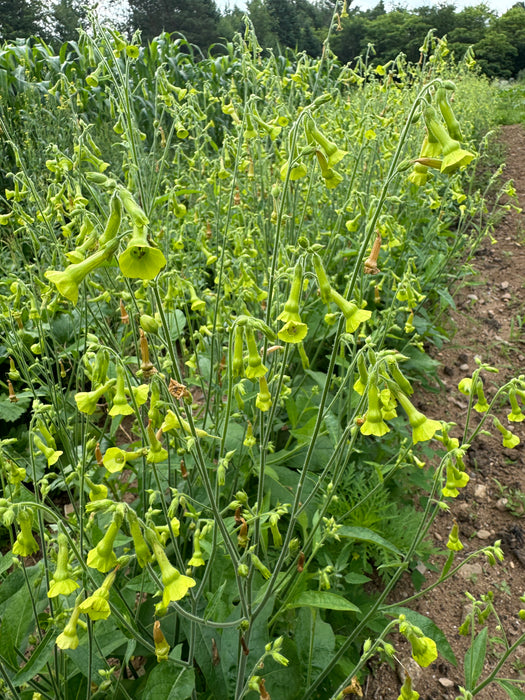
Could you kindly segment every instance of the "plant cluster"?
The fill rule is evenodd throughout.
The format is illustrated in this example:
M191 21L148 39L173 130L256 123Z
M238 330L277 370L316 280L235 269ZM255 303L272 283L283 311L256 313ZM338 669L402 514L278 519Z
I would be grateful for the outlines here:
M410 641L414 659L423 666L453 654L434 623L404 607L387 605L388 594L405 571L412 571L428 551L423 539L434 516L468 481L463 456L489 414L479 371L460 386L484 419L460 438L451 437L452 425L418 411L416 381L432 370L424 345L443 338L434 316L453 302L445 285L461 273L461 259L490 231L494 215L483 192L465 179L484 150L468 117L460 122L462 86L451 81L441 44L428 37L426 60L414 68L401 57L385 69L339 67L327 49L323 59L265 60L249 27L221 60L197 63L161 38L144 49L97 25L94 40L84 35L75 49L83 59L74 65L65 53L55 58L41 48L23 56L28 86L15 75L0 122L12 160L1 218L5 274L0 283L2 386L0 460L3 555L0 559L0 669L4 697L243 698L340 698L357 691L366 662L375 652L396 653L385 637L395 628ZM511 402L510 420L522 420L523 377L500 388ZM451 577L460 535L453 525L440 584ZM410 527L395 535L393 503L403 504ZM491 564L502 555L496 544L481 550ZM517 438L494 416L506 446ZM436 441L439 465L424 466ZM422 508L410 506L417 485ZM24 144L19 124L30 125ZM20 60L20 45L7 59ZM401 697L416 697L406 684ZM34 132L48 141L31 143Z

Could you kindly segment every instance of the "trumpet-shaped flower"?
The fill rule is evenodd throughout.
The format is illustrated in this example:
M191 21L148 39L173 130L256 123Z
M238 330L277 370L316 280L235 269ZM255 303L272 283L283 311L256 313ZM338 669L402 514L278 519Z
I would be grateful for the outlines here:
M192 558L188 561L188 566L197 567L204 566L205 562L203 558L200 543L200 530L196 530L194 534L193 544L194 548L193 554Z
M269 410L272 404L271 396L266 378L264 376L259 378L259 391L256 398L256 407L263 412L265 412Z
M347 300L335 290L331 288L331 298L340 309L345 317L346 323L346 333L354 333L360 325L370 319L372 312L368 310L361 309L353 302Z
M459 538L459 528L457 522L455 522L449 536L446 547L452 551L461 551L464 547Z
M48 466L51 466L55 464L63 453L63 451L54 449L54 448L45 444L37 435L33 435L33 440L35 445L39 451L43 453L46 458Z
M507 448L511 449L517 446L520 442L520 438L504 427L498 419L493 417L494 425L503 436L503 446Z
M118 245L118 241L113 241L95 253L78 263L70 265L63 271L50 270L46 271L45 276L48 279L57 287L59 293L70 301L75 305L78 301L79 287L85 277L110 259Z
M39 550L39 546L32 534L32 525L33 519L31 511L25 509L18 512L17 519L18 523L20 526L21 530L12 548L12 553L15 555L24 557L29 556L35 553Z
M190 588L196 586L196 581L192 578L181 574L169 561L169 560L156 536L154 536L150 539L150 543L153 548L156 560L160 568L161 574L161 579L164 586L162 600L162 604L166 609L170 601L177 601L183 598L187 593Z
M308 326L304 323L296 321L288 321L281 329L278 333L278 338L284 342L295 344L299 343L306 337L308 330Z
M365 420L360 428L360 432L364 435L372 435L380 437L390 431L390 429L383 419L382 411L380 405L378 388L375 384L371 384L368 391L368 407Z
M120 415L130 415L134 413L134 410L132 406L128 404L125 389L125 370L119 363L117 367L116 390L113 399L113 405L108 414L113 417Z
M125 277L146 280L151 280L155 278L160 271L166 264L166 260L164 254L157 248L152 246L148 241L147 231L145 226L141 225L134 225L132 236L125 250L120 255L118 259L119 266L122 273Z
M135 554L139 565L143 568L151 561L152 555L142 533L137 515L130 507L127 511L127 518L134 545Z
M157 463L164 462L168 457L168 453L166 449L162 447L162 445L156 434L151 421L148 422L147 431L149 444L149 448L146 460L149 463ZM158 433L161 434L162 430Z
M396 397L406 413L412 428L412 432L413 444L432 439L437 431L441 430L442 426L440 421L429 419L415 408L406 395L401 392L397 392Z
M99 400L115 383L116 379L111 379L93 391L87 392L79 392L75 394L75 400L78 410L91 416L95 411Z
M68 562L69 553L68 552L68 538L62 533L58 533L58 546L57 565L50 583L49 589L47 594L50 599L59 595L70 595L79 585L75 580L70 577L70 568Z
M108 618L111 612L109 601L110 590L116 578L116 571L112 571L105 579L101 587L95 590L93 594L80 603L79 608L81 612L89 616L92 621Z
M511 413L507 414L507 419L512 422L520 422L525 420L525 415L522 411L517 400L517 395L515 389L511 389L509 392L509 398L511 406Z
M412 689L412 680L410 676L406 673L404 682L400 690L400 694L396 700L418 700L420 697L419 693L418 693Z
M79 639L77 631L77 627L80 610L78 605L75 606L70 618L63 631L56 639L56 644L61 650L72 649L76 649L79 644Z
M339 149L337 145L327 138L316 126L314 121L311 117L306 119L305 130L308 138L320 145L326 156L328 165L331 168L341 161L346 156L348 152Z
M331 300L331 286L320 256L314 252L313 257L314 270L317 277L321 299L325 304L329 304Z
M405 636L410 643L412 648L412 656L419 665L423 667L429 666L432 662L436 660L438 655L436 643L430 638L425 636L420 628L410 623L401 614L400 619L399 630L401 634Z
M434 108L430 106L425 109L425 119L428 129L439 142L443 151L443 156L441 168L441 172L449 174L470 163L474 159L474 154L462 149L459 142L451 137L444 126L439 120L436 112Z
M368 372L366 366L366 362L362 352L358 355L357 359L358 377L353 386L354 391L356 391L359 395L363 395L368 381Z
M144 451L142 449L134 452L127 452L117 447L111 447L106 450L103 459L103 464L107 471L111 473L121 472L125 467L127 463L144 455Z
M300 323L301 321L299 311L300 296L302 284L303 271L301 263L297 263L294 269L294 273L290 293L283 310L277 318L277 319L286 323L293 321Z
M245 370L246 377L253 380L264 376L268 370L263 364L259 353L257 347L254 333L251 328L247 327L245 330L245 335L248 348L248 364Z
M182 418L179 419L173 411L168 410L160 429L164 433L173 430L181 430L188 435L192 435L191 427L188 421ZM195 434L200 438L208 437L209 438L218 439L217 436L212 435L201 429L195 427Z
M459 494L459 488L465 487L468 483L470 479L469 475L465 472L460 470L449 460L447 463L446 474L446 483L442 490L442 496L447 497L456 498Z
M478 376L475 384L475 388L477 396L477 403L473 407L478 413L487 412L490 407L488 403L484 394L483 387L482 379Z
M117 557L113 550L114 541L117 535L123 520L123 512L120 506L117 506L118 510L115 511L112 521L103 537L92 550L89 551L87 557L87 565L92 568L96 569L102 573L105 573L117 565Z

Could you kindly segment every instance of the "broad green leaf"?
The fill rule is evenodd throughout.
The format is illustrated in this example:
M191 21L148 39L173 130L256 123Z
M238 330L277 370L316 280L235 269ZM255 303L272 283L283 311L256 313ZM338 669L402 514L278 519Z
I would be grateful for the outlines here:
M186 700L190 698L195 686L195 676L194 669L190 668L183 668L171 660L167 660L158 664L150 674L143 695L143 700Z
M357 541L364 541L374 544L398 555L402 556L402 552L393 544L370 529L368 528L349 526L342 526L336 533L341 537L347 537Z
M476 637L472 645L465 654L464 669L465 667L465 677L467 685L467 690L473 689L482 672L485 660L488 636L488 628L484 627Z
M320 615L317 611L312 609L302 608L298 613L295 628L295 639L299 658L306 674L308 666L319 670L324 668L330 662L333 657L335 646L335 636L332 627L327 623L323 621Z
M498 685L505 691L511 700L525 700L525 693L515 684L510 681L504 680L497 680Z
M9 603L4 609L0 626L0 655L11 661L18 667L18 656L15 650L16 647L23 652L26 647L24 641L33 617L33 610L31 596L29 596L25 585L23 583L14 594L9 599ZM37 565L28 570L29 585L34 586L36 578L41 567Z
M13 556L11 552L7 552L4 556L0 554L0 574L4 573L7 569L9 569L12 564Z
M15 676L12 680L14 687L19 686L27 682L36 676L44 667L53 653L57 633L55 627L51 626L47 631L46 634L38 645L25 665Z
M307 606L325 609L354 612L360 612L359 608L339 595L328 591L316 591L311 590L301 592L298 596L294 598L289 602L287 607L305 607Z
M388 613L394 615L404 614L409 622L419 627L425 635L433 639L436 643L439 654L445 659L455 666L457 666L457 660L446 637L439 627L429 618L417 612L405 607L400 606L396 607L388 608Z

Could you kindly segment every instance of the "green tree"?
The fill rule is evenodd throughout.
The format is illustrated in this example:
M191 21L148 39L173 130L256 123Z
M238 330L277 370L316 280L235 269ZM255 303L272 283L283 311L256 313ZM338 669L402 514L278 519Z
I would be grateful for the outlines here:
M37 35L41 36L46 33L43 32L45 15L43 3L39 0L0 0L0 41L11 41L18 38L26 38L32 35Z
M87 12L84 4L79 0L60 0L56 6L52 9L52 18L54 26L52 32L54 40L59 43L77 39L79 27L85 28L87 24Z
M508 78L512 77L515 66L515 60L518 54L518 50L511 42L505 33L496 29L489 29L486 35L481 41L474 45L474 50L476 58L483 71L490 77L499 77Z
M132 31L140 28L143 40L149 41L164 31L181 33L192 43L198 46L204 51L219 39L218 26L220 15L214 0L129 0L131 16L130 23Z
M525 70L525 2L517 3L499 18L494 21L494 28L504 33L510 43L516 48L517 52L514 58L514 66L512 72L514 78L520 70Z

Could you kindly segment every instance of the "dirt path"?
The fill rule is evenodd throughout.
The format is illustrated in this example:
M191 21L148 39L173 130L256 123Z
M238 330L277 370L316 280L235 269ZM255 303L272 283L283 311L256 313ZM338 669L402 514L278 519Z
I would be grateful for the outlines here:
M434 619L445 634L460 664L457 668L440 658L427 669L420 669L411 659L408 645L396 641L400 661L413 679L413 686L423 700L455 700L464 681L462 661L471 639L459 635L458 630L468 610L467 591L477 598L492 590L495 605L510 643L525 631L525 622L518 618L517 611L525 606L519 599L525 591L525 423L514 423L511 430L521 438L521 444L512 450L502 449L500 437L483 436L469 451L466 463L471 480L459 497L450 503L450 513L443 512L436 520L430 534L437 549L443 550L453 521L457 520L464 549L458 555L457 562L472 552L501 538L505 553L505 561L491 568L485 560L479 559L416 605L414 609ZM510 209L494 233L497 243L492 244L487 237L472 263L476 273L455 296L457 309L451 313L451 341L436 355L441 364L439 376L444 388L439 394L429 394L421 405L431 417L445 416L458 425L453 434L460 437L466 415L467 399L457 391L458 382L476 369L475 356L500 369L499 375L484 375L486 396L490 399L496 382L499 386L510 377L525 373L525 214ZM525 210L525 130L519 126L502 127L501 140L506 150L504 178L514 180L520 206ZM365 688L365 699L394 700L398 697L403 668L399 666L396 671L383 664ZM525 678L525 648L520 648L504 669L503 678ZM482 678L492 669L497 661L499 631L490 624L487 660ZM493 683L475 697L480 700L508 700L507 694ZM506 415L509 411L507 402L497 412L504 425L508 425ZM410 595L410 583L406 581L404 595ZM444 557L436 557L436 564L442 568ZM427 571L427 584L437 577Z

